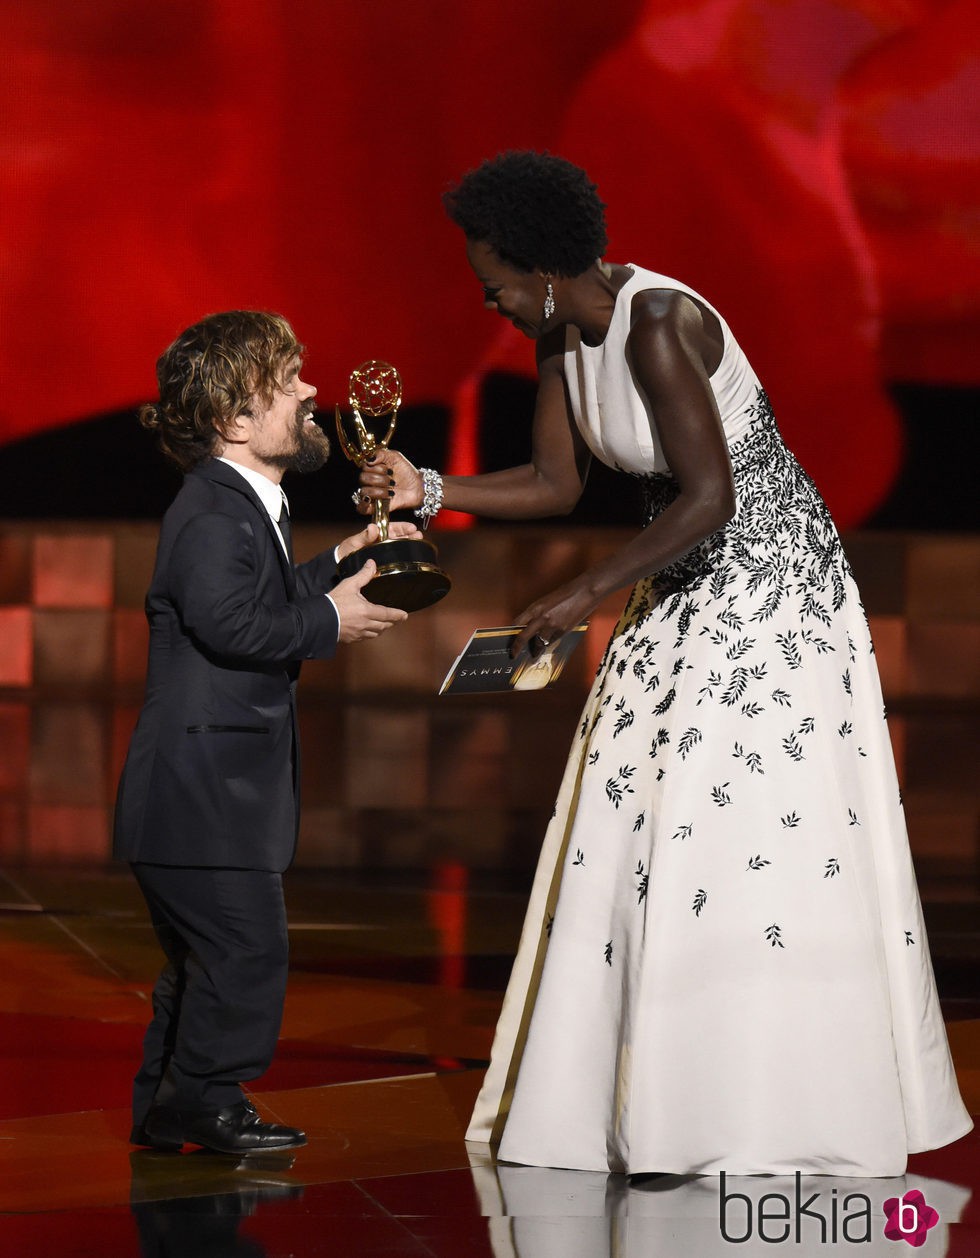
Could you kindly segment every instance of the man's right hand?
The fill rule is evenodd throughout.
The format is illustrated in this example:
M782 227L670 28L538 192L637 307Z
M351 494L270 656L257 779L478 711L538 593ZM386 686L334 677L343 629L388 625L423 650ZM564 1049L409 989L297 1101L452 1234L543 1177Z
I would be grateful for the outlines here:
M376 637L397 623L407 619L407 611L375 604L364 597L360 590L377 574L375 561L368 559L358 573L341 581L329 591L340 618L339 642L348 643Z

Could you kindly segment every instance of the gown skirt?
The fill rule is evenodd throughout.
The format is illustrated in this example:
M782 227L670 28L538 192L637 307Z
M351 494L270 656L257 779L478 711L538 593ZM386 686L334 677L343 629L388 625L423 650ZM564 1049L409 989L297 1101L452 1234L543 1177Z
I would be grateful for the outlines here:
M834 525L816 489L783 443L761 388L746 431L730 448L739 506L732 521L673 566L636 584L611 638L583 713L545 840L488 1071L466 1138L498 1146L501 1162L634 1173L902 1175L908 1153L949 1144L972 1127L957 1090L929 955L868 623ZM669 473L642 476L651 520L678 492Z

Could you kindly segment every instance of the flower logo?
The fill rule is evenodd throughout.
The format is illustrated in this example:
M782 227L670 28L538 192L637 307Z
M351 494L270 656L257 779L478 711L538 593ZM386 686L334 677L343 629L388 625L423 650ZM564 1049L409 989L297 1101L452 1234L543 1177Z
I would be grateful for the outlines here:
M904 1240L914 1247L921 1247L927 1239L927 1232L939 1222L939 1213L927 1204L920 1189L912 1189L899 1198L895 1197L885 1200L884 1205L886 1220L884 1232L885 1237L890 1240Z

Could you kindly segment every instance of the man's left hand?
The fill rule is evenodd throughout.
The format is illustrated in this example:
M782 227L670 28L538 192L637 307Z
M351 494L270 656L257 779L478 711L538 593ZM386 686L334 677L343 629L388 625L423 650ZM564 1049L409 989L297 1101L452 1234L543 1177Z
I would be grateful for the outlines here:
M372 522L361 532L343 540L336 548L336 559L338 563L347 556L357 550L377 542L379 538L379 531L377 525ZM403 521L390 521L389 526L389 537L393 539L412 539L423 540L423 535L414 523Z

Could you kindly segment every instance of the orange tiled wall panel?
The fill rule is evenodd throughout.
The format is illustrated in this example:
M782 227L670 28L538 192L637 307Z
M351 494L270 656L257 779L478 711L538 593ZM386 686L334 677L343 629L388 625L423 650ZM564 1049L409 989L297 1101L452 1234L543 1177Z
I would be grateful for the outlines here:
M510 870L531 868L586 691L623 598L612 599L593 616L593 629L559 688L542 695L439 700L435 693L447 667L474 626L507 623L538 591L555 586L620 542L620 531L496 528L434 536L455 588L443 604L417 615L387 637L340 651L336 660L308 663L300 686L305 788L299 863L329 866L415 866L455 858L481 868ZM113 791L140 701L147 638L142 603L153 561L157 531L151 524L0 525L0 859L99 863L107 857ZM974 767L980 693L980 538L857 533L846 542L872 626L916 858L937 871L976 871L980 790ZM294 536L300 558L337 541L344 530L297 527Z

